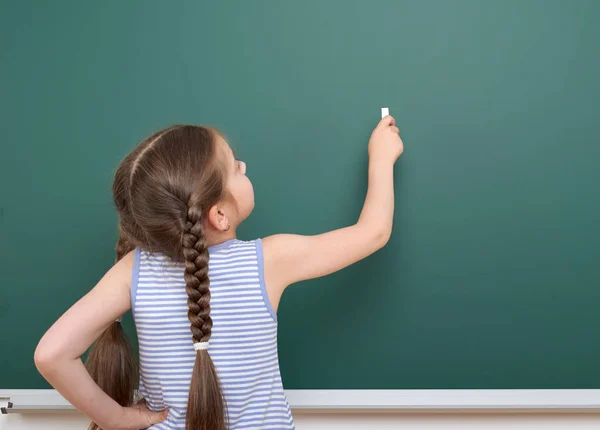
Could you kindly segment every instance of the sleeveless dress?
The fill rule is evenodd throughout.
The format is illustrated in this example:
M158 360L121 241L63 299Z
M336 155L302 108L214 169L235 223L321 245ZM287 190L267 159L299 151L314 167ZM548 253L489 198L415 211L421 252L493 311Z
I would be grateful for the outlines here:
M229 430L294 430L294 423L284 391L279 367L277 347L277 318L268 298L264 280L262 243L260 239L249 242L234 239L209 248L209 272L213 329L208 351L216 367L227 408ZM188 308L184 277L184 263L175 262L161 254L151 253L138 248L136 252L131 290L132 308L139 344L140 374L140 394L146 399L149 409L155 411L170 409L167 421L149 428L159 430L184 429L189 388L196 355L187 316Z

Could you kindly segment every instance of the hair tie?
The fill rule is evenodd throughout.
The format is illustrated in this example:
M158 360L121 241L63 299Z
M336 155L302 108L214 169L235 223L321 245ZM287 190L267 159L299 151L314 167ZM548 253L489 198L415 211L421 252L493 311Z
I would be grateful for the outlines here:
M198 342L194 343L194 348L196 351L203 350L207 350L209 345L209 342Z

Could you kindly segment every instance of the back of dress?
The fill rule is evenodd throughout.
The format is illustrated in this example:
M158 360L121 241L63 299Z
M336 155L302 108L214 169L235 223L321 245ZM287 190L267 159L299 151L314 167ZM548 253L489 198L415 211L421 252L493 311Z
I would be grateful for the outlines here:
M213 327L209 350L220 380L228 414L228 430L252 429L287 430L295 428L282 385L277 355L277 320L267 296L264 280L262 244L261 240L245 242L234 239L210 248L209 273L211 297L210 304ZM151 410L170 409L168 419L151 429L185 429L185 414L191 377L196 355L191 334L184 277L184 264L174 262L165 256L136 249L131 292L133 313L139 342L140 370L140 392Z

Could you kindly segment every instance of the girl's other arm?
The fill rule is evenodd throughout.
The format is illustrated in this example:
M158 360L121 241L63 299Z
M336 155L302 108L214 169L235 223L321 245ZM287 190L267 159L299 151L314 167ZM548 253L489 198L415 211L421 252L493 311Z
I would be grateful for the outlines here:
M80 358L83 354L108 326L130 309L130 285L133 263L133 251L112 267L92 290L69 309L45 334L36 348L34 360L39 371L57 391L78 409L89 417L103 429L139 429L164 420L161 414L152 414L142 408L123 408L99 388L90 376Z
M384 246L389 239L392 229L394 206L393 165L404 149L394 119L390 116L385 116L374 130L369 143L369 160L368 189L363 208L358 221L355 225L314 236L305 236L285 234L271 236L263 240L265 280L271 302L276 308L282 293L288 285L300 281L324 276L340 270L368 256Z

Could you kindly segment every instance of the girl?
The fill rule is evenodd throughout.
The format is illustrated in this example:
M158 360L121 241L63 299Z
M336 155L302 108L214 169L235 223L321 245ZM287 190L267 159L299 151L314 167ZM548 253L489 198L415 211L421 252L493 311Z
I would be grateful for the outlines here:
M369 187L362 212L356 225L315 236L277 235L249 242L236 240L236 230L254 208L253 190L243 162L236 159L226 140L214 129L196 126L175 126L159 132L140 144L118 167L113 186L114 199L119 215L119 237L116 263L92 290L67 311L43 336L35 352L35 364L42 375L73 405L93 420L92 428L113 429L185 429L189 430L290 429L295 428L283 388L278 365L276 312L281 295L289 284L330 274L363 259L385 245L391 233L394 206L393 165L404 149L394 119L387 115L375 128L369 142ZM136 405L133 398L137 371L118 319L132 308L139 342L140 373L139 392L144 400ZM86 368L80 358L95 340Z

